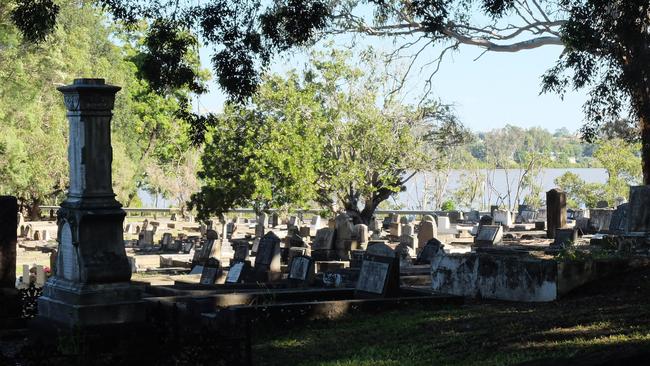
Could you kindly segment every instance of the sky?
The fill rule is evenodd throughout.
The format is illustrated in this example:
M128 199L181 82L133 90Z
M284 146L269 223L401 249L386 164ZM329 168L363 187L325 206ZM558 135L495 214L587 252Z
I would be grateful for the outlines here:
M540 95L542 74L553 65L562 51L561 46L546 46L532 50L526 50L514 53L503 53L487 52L477 59L484 49L473 46L461 46L458 52L446 56L439 71L433 78L433 88L430 96L447 104L453 104L456 112L462 122L473 131L488 131L508 124L523 127L542 127L552 132L563 127L573 132L577 131L583 122L582 104L587 100L585 91L571 91L566 93L563 100L556 94ZM426 72L418 74L420 62L415 65L406 86L406 101L417 103L420 99L424 90L424 81L430 74ZM215 83L211 81L209 93L200 97L200 111L220 112L226 98ZM298 68L306 62L308 53L299 51L288 55L277 57L271 67L272 72L281 73L291 68ZM391 51L394 46L390 39L364 39L359 42L354 52L358 52L370 45L382 52ZM442 47L433 47L421 54L422 63L436 58ZM210 50L204 48L200 51L202 67L210 69ZM349 39L336 39L337 45L348 45Z

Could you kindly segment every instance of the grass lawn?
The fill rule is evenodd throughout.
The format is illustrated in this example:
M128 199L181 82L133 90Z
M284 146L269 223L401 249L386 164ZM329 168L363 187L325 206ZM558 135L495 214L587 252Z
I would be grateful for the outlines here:
M373 314L359 314L332 321L320 321L296 325L288 329L273 329L259 332L254 339L253 353L255 365L507 365L525 363L532 365L559 364L583 365L590 364L619 364L625 360L627 365L638 364L621 358L650 350L650 270L643 270L590 284L558 302L539 304L531 304L488 301L468 301L465 305L432 309L416 308Z

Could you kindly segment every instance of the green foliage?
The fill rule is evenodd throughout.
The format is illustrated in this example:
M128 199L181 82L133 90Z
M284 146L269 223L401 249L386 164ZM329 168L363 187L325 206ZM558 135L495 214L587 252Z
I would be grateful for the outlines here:
M210 130L203 158L203 170L200 174L204 181L201 192L193 196L193 202L203 216L222 213L235 206L251 205L261 210L273 207L302 207L315 203L333 212L339 207L357 215L359 220L368 220L378 205L403 188L405 182L416 172L425 168L430 161L423 149L426 132L435 122L432 118L433 105L420 109L399 104L393 97L383 98L382 89L386 86L387 74L380 70L372 52L364 53L360 66L352 65L350 52L332 50L328 53L315 53L309 68L303 73L290 72L286 78L271 76L265 79L249 107L231 105L227 107L217 126Z
M587 207L595 207L598 202L604 200L611 206L618 197L628 198L630 185L638 185L641 180L641 161L639 155L639 144L630 144L618 138L600 142L594 154L600 165L607 169L608 179L605 184L587 183L573 173L568 172L554 180L557 186L567 193L567 205L572 208L577 208L583 205Z
M55 3L58 9L57 25L41 43L35 45L24 40L19 30L11 24L12 2L0 3L0 67L0 123L3 133L0 137L0 193L18 196L20 204L33 216L38 215L38 204L57 204L62 198L68 183L67 145L68 127L61 94L55 90L57 85L66 84L79 77L101 77L124 88L117 95L112 128L114 188L119 200L128 205L134 202L139 187L146 188L152 186L144 168L153 164L168 172L179 172L177 160L190 150L187 125L175 116L189 95L185 89L169 90L164 94L155 94L147 83L138 77L138 61L142 46L142 33L137 31L126 33L124 29L110 27L100 9L80 0L62 0Z
M455 205L454 201L450 200L449 200L442 202L441 209L444 211L454 211L455 209Z

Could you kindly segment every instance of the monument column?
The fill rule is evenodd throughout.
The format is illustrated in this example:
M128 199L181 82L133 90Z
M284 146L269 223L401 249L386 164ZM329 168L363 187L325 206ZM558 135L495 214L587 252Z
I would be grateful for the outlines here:
M122 88L105 84L104 79L76 79L73 84L57 88L63 94L70 128L68 154L70 178L69 192L58 213L58 240L59 244L55 275L45 284L43 296L39 300L39 316L67 326L87 326L140 321L144 319L144 304L141 300L141 290L130 283L131 271L123 243L123 222L126 215L113 193L111 168L112 154L110 125L116 93Z
M566 199L566 193L558 189L552 189L546 193L547 207L547 238L551 239L555 238L555 230L564 228L567 222Z

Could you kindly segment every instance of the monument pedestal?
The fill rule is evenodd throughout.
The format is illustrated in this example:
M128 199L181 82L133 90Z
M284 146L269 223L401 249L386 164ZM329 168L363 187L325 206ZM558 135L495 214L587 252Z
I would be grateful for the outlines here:
M145 302L141 300L142 289L128 282L118 283L83 285L55 277L46 284L43 295L38 299L39 316L54 320L61 325L69 327L88 327L100 325L142 322L145 318Z
M112 189L112 154L110 125L116 92L121 88L105 84L103 79L76 79L74 84L58 88L63 93L70 127L68 158L70 166L70 185L68 195L58 212L58 253L53 276L45 283L43 296L38 300L39 318L61 325L74 328L137 322L143 322L145 318L145 304L141 299L142 289L130 283L131 269L125 250L123 236L123 223L126 215Z

